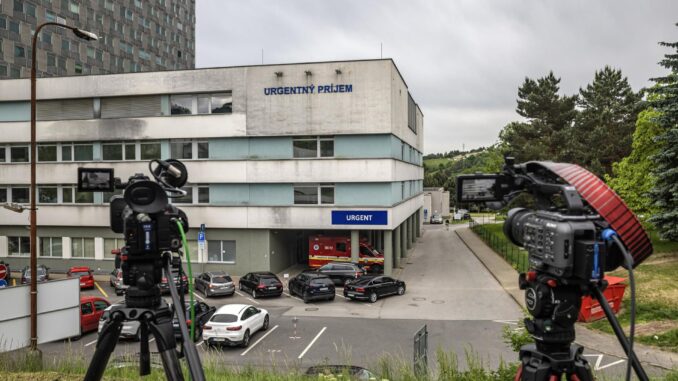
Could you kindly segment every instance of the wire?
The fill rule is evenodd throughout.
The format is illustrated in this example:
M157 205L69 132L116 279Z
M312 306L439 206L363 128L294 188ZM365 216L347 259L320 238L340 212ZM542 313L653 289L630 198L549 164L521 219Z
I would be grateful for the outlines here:
M195 327L195 311L194 298L193 279L190 256L189 249L186 238L182 223L179 219L175 219L177 226L181 236L184 250L186 255L188 272L188 286L189 290L190 310L190 319L191 323L190 328L190 339L193 340L195 336L194 337Z
M611 237L623 253L625 261L625 266L629 273L629 279L631 291L630 304L631 302L630 311L630 321L629 344L629 350L627 354L627 364L626 381L630 380L631 374L631 354L633 353L633 349L635 329L635 312L636 307L635 302L635 281L633 271L633 259L629 252L628 252L619 238L616 234Z

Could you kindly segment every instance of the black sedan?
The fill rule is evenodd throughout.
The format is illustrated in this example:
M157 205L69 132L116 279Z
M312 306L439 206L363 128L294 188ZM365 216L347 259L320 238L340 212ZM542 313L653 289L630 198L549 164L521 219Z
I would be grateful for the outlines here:
M302 298L305 303L307 303L312 300L334 300L335 296L335 287L332 280L328 276L312 272L304 272L290 279L288 286L291 295L296 295Z
M255 299L261 296L280 296L283 292L283 285L279 278L274 274L270 272L251 272L239 279L239 289L250 293Z
M351 283L347 283L344 288L344 297L351 299L368 300L372 303L376 302L378 298L390 295L404 295L406 288L405 282L386 276L364 276Z
M195 327L193 339L196 341L200 338L205 323L209 320L216 310L215 306L210 306L203 302L195 302ZM173 327L176 340L181 340L181 333L178 319L175 313L173 320ZM186 302L184 311L187 328L190 335L190 328L191 318L189 304L191 302Z
M350 281L353 281L358 278L367 274L364 268L359 264L351 262L330 262L315 270L310 270L319 274L323 274L329 277L333 281L335 285L341 286Z

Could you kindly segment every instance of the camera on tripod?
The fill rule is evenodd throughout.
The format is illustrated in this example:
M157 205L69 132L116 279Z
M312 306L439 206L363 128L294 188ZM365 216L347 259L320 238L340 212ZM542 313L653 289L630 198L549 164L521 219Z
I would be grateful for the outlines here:
M652 254L652 247L649 238L635 216L609 187L594 175L577 165L551 162L529 162L515 165L513 158L507 157L502 173L495 174L461 175L457 177L457 202L462 203L485 203L492 209L498 209L508 204L523 192L531 194L535 209L514 208L509 211L502 230L511 242L527 250L529 270L519 276L519 288L525 291L525 304L533 319L525 319L525 327L536 342L522 348L520 354L522 363L517 380L545 380L564 374L583 380L593 380L587 361L580 356L584 348L572 344L575 338L574 324L578 317L582 296L591 295L598 299L620 342L626 351L638 375L643 379L644 372L602 293L607 286L603 273L623 266L630 270Z
M187 215L180 209L170 203L168 198L185 196L186 192L180 189L187 181L187 169L179 160L164 160L150 160L149 170L155 181L140 173L130 176L126 184L114 176L113 169L97 168L78 168L78 192L113 192L117 189L123 189L122 195L112 195L110 202L110 227L116 233L123 234L125 243L119 254L119 261L123 276L123 283L128 286L124 305L114 305L100 333L95 351L85 377L85 381L96 381L102 378L106 365L117 344L124 321L140 321L140 332L139 372L141 376L150 374L149 334L154 336L167 379L174 381L184 380L179 358L185 354L192 379L201 381L205 379L199 355L185 325L183 293L179 294L172 279L172 268L178 268L181 277L181 258L177 255L185 238L185 232L189 229ZM174 310L161 298L159 285L165 271ZM177 352L172 321L176 313L182 338L182 352Z
M176 221L181 223L184 231L188 230L188 219L184 212L169 202L168 193L176 198L185 194L180 188L187 182L187 169L179 160L152 160L149 164L150 171L155 181L140 173L130 176L126 184L114 176L113 168L78 168L78 192L112 192L116 189L123 189L123 195L113 195L110 200L110 226L113 232L123 234L125 243L120 253L120 267L122 271L124 284L129 286L126 293L126 303L128 307L141 307L150 308L160 305L160 290L158 286L162 278L163 262L162 253L176 253L182 246L181 236ZM167 274L168 281L172 281L171 274Z

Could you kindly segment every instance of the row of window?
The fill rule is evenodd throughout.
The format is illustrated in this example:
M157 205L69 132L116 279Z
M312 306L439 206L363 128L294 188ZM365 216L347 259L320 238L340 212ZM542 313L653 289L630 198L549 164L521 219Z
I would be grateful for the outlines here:
M161 159L161 142L107 142L100 144L102 161L125 161ZM94 149L95 143L53 143L49 144L38 144L37 149L37 158L38 162L94 161ZM177 159L209 159L209 143L205 141L179 140L181 141L170 141L170 157ZM30 161L30 147L25 145L12 145L4 146L0 145L0 163L6 162L17 163L26 163Z
M90 204L95 203L95 192L78 192L74 185L38 185L37 190L37 203L42 204ZM172 198L170 202L178 204L209 204L210 200L210 195L209 186L195 185L197 186L187 186L180 188L187 192L185 196ZM30 202L30 192L28 186L18 185L0 186L0 203L5 203L10 202L22 204L26 204ZM102 192L102 197L99 202L108 203L113 195L118 195L122 194L122 190L117 189L113 192Z
M235 264L236 260L236 241L232 240L209 240L206 242L207 250L207 261L230 264ZM95 239L90 237L70 237L71 244L70 253L71 258L95 259ZM38 256L48 258L60 258L64 257L63 241L62 237L38 237ZM30 238L26 236L9 236L7 240L8 243L7 252L9 256L21 256L26 257L30 255ZM124 246L124 240L121 238L103 238L103 255L104 259L114 260L115 255L110 253L114 250ZM193 255L197 257L198 251L198 246L197 241L188 241L189 245L189 249Z
M157 141L123 141L96 143L87 142L67 143L46 143L37 145L37 156L38 162L102 161L127 161L161 159L162 143ZM306 136L293 138L292 158L333 158L335 154L334 148L335 144L333 136ZM182 160L203 159L209 159L210 145L208 140L169 140L169 157ZM30 159L30 147L26 145L0 145L0 163L28 163ZM421 155L416 149L403 142L399 159L416 164L420 164ZM95 159L95 145L101 152Z

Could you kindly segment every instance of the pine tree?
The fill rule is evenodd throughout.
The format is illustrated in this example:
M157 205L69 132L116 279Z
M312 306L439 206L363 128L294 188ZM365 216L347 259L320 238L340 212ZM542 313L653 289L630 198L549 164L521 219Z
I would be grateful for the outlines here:
M622 74L620 70L606 66L601 71L595 71L594 80L583 89L580 89L577 104L580 110L575 120L574 126L569 137L564 161L574 162L587 168L600 176L612 174L612 164L631 154L633 136L641 98L639 94L634 93L626 78Z
M658 154L653 157L654 165L654 172L656 176L656 184L651 195L659 211L650 220L656 227L663 238L678 241L678 42L660 42L661 46L673 49L672 53L666 54L659 64L671 72L665 76L651 79L657 84L649 90L655 97L649 104L662 114L656 119L662 130L656 141L663 145Z
M534 160L560 160L562 148L566 142L567 131L570 127L576 115L575 106L576 96L562 96L558 95L560 79L550 72L547 76L534 80L527 77L518 91L517 107L516 112L528 120L525 122L511 122L500 132L500 140L507 148L508 152L519 161Z

